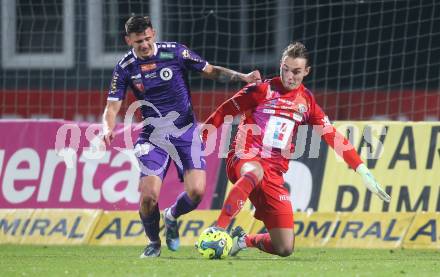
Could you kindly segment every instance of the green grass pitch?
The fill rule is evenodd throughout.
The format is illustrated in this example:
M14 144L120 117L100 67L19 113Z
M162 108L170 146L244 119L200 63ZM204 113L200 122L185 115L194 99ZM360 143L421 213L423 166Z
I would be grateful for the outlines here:
M145 259L138 259L142 247L78 246L34 246L0 245L0 276L165 276L169 277L182 276L318 276L439 276L440 266L440 250L410 250L406 249L390 250L342 249L297 249L293 255L287 258L278 257L266 254L254 249L243 251L236 257L219 260L204 260L193 247L183 247L176 253L163 248L161 258Z

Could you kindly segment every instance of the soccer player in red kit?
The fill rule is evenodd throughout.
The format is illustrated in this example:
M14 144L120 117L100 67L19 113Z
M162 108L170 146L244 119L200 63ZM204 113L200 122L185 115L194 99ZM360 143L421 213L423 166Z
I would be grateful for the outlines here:
M238 132L227 156L227 176L234 185L226 199L217 222L218 227L225 228L230 224L231 220L240 210L248 197L255 207L255 218L263 221L269 233L262 234L245 234L240 226L232 231L233 245L230 255L234 256L241 250L248 247L255 247L265 252L281 256L289 256L294 250L293 212L288 191L283 185L283 174L288 170L289 156L295 148L292 139L297 132L299 125L309 124L316 127L327 144L339 154L349 166L361 175L366 186L383 200L389 202L391 198L381 187L363 163L356 151L346 138L336 131L321 108L316 102L312 93L301 83L310 71L308 51L302 43L296 42L289 45L283 52L280 63L280 76L266 81L260 84L252 84L245 87L225 102L206 120L205 125L210 124L217 128L223 124L225 116L242 114ZM203 140L207 141L207 132L204 132Z

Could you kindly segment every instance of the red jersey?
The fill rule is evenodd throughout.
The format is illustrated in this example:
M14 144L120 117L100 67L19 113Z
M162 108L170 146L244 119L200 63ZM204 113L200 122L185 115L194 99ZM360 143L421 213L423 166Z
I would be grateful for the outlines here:
M279 77L263 81L260 85L251 84L245 87L224 103L206 120L205 124L211 124L218 128L223 122L226 115L234 115L242 114L241 120L237 134L230 148L241 158L257 156L267 160L284 173L288 170L289 155L293 154L295 145L293 140L296 136L299 126L307 124L316 126L326 143L335 149L344 159L351 168L356 169L362 162L352 145L333 127L325 114L317 103L312 93L302 84L297 88L289 91L284 88Z

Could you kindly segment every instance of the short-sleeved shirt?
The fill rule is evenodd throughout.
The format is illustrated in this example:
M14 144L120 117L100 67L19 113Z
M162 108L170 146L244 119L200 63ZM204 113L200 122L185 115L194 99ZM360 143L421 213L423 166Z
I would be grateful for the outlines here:
M107 100L110 101L119 101L125 99L127 88L130 87L137 99L146 101L141 107L141 112L144 120L150 117L157 118L164 117L171 112L177 112L180 116L173 122L177 128L181 128L196 122L191 103L191 97L187 77L188 71L202 72L207 65L205 60L182 44L171 42L158 42L154 44L154 54L150 57L143 59L137 57L135 52L132 48L118 63L114 69ZM149 134L155 128L147 123L139 136L148 138Z

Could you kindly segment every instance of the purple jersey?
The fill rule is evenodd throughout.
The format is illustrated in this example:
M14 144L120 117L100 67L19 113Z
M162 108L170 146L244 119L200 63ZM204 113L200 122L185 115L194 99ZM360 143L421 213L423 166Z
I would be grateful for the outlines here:
M153 56L145 59L141 59L137 57L134 50L129 51L119 62L114 69L107 100L112 101L119 101L125 98L127 87L130 87L137 99L147 101L149 105L144 105L140 108L144 119L151 117L159 118L164 117L169 113L174 111L179 114L178 118L174 121L176 127L181 128L191 123L195 123L195 119L192 108L191 99L187 78L187 74L188 70L202 72L207 65L206 61L183 45L173 42L156 42ZM141 136L148 136L154 127L150 125L145 125Z

